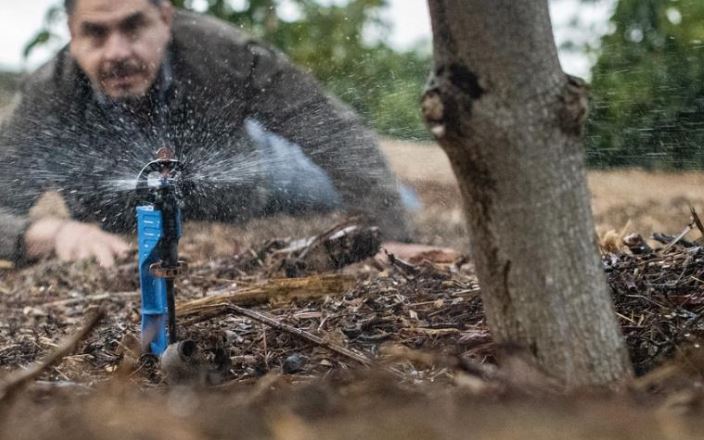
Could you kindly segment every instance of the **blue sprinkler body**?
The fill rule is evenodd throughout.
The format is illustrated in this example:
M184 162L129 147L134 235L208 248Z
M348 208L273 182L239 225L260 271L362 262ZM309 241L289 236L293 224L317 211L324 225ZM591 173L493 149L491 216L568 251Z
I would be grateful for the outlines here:
M178 242L181 236L181 215L174 183L180 164L170 157L164 159L162 149L158 154L160 158L146 165L138 177L137 193L141 200L136 209L138 241L138 250L141 297L141 326L143 346L152 354L160 356L170 344L177 342L174 297L174 280L184 266L178 259Z
M141 328L143 341L151 340L148 347L150 352L156 355L161 355L166 349L170 342L168 328L169 318L167 282L165 278L155 276L149 268L160 261L158 253L158 244L163 235L162 226L162 213L152 205L137 206L137 221L139 260L139 268L141 292ZM179 239L180 237L180 221L179 223Z

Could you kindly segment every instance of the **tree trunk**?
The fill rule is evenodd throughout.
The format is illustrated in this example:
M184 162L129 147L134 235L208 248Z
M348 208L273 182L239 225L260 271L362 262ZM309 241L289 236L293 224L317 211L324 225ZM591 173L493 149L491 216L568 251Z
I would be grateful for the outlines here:
M581 80L565 75L560 66L551 28L547 0L429 0L434 36L435 68L422 102L425 121L448 156L459 182L488 324L497 342L516 344L529 350L545 370L569 387L608 383L628 377L632 371L598 255L584 168L581 135L587 108L586 90Z

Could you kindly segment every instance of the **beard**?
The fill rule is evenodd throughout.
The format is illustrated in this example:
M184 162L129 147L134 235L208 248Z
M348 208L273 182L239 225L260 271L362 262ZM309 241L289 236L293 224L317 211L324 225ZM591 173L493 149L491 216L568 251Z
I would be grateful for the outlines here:
M101 80L106 80L123 77L135 74L142 74L147 70L145 64L133 59L128 59L126 60L112 63L102 67L99 73Z
M150 72L146 65L136 60L125 60L104 66L99 72L98 78L101 92L111 101L128 104L138 102L144 98L151 86L153 79L149 82ZM120 84L121 80L125 84Z

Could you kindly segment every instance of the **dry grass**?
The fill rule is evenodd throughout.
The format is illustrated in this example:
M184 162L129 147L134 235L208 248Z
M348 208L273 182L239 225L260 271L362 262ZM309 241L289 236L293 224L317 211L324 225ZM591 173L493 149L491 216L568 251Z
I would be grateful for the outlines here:
M639 170L615 170L611 171L591 171L587 174L592 195L592 206L598 230L601 234L609 230L620 230L630 221L629 229L647 236L654 232L677 233L689 220L689 205L704 212L704 172L671 173L661 172L656 173ZM460 243L464 245L461 204L456 182L449 163L444 153L437 145L384 140L381 144L390 164L402 180L417 189L426 206L425 210L417 215L420 239L426 242L447 245Z
M437 144L428 143L407 142L389 139L383 139L381 145L389 163L402 180L410 182L431 182L441 184L454 185L456 181L448 160L445 154Z
M632 230L648 235L653 232L664 232L673 233L678 232L689 220L689 205L693 206L701 212L704 208L704 172L676 173L655 173L638 170L621 170L619 171L593 171L589 173L589 183L592 193L592 204L598 226L602 231L608 229L621 229L628 221L632 221Z

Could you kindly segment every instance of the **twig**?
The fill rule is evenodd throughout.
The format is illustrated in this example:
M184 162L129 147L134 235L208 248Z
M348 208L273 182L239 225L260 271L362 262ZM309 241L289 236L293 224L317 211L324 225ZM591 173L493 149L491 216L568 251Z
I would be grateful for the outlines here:
M674 238L674 236L669 235L661 233L653 233L651 238L655 241L666 245L670 243ZM695 246L695 244L685 239L681 239L677 242L686 248L690 248Z
M241 289L236 289L179 304L177 310L177 316L187 316L205 306L227 303L235 303L239 305L250 305L267 302L273 300L284 298L288 301L296 299L322 297L328 295L341 294L354 286L356 282L355 277L341 274L334 274L291 279L270 279L263 283L254 285Z
M690 223L684 230L669 243L663 248L661 249L661 253L665 253L668 251L683 238L693 229L693 225Z
M12 373L0 386L0 404L6 404L12 401L15 396L30 382L38 377L47 369L59 362L74 350L78 343L86 337L95 327L105 315L105 311L101 309L97 309L88 319L84 326L76 333L64 339L55 350L47 355L44 359L27 369Z
M315 248L318 244L323 242L335 234L339 231L344 229L360 221L358 217L351 217L325 231L317 236L313 238L313 239L298 256L297 260L303 260L313 248Z
M672 345L671 349L677 348L675 346L685 340L685 335L693 328L695 324L699 323L704 317L704 308L702 308L696 312L693 317L686 322L682 325L674 336L672 341Z
M408 278L408 275L413 276L419 275L420 271L417 267L397 257L393 254L384 249L385 254L386 254L390 264L394 267L398 268L401 272L404 277Z
M42 304L45 307L57 307L77 305L86 302L98 302L117 297L122 298L126 298L139 297L140 293L138 292L112 292L110 293L106 293L84 296L86 297L64 299Z
M206 306L205 309L212 308L216 308L244 316L267 325L278 330L287 332L310 342L328 349L336 353L356 361L366 366L370 366L373 364L372 360L360 354L341 346L328 341L320 337L306 331L284 323L262 313L231 304L215 304L210 306Z
M701 235L700 240L704 238L704 226L696 211L694 207L690 206L690 208L692 219L694 223L697 227Z

